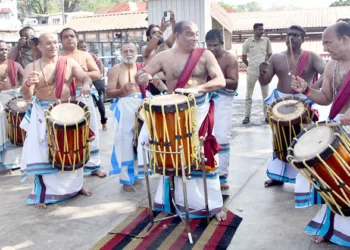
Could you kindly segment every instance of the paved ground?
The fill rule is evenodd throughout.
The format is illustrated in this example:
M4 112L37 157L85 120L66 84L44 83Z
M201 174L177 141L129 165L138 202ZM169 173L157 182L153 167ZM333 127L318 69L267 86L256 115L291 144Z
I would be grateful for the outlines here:
M234 110L231 146L230 182L231 188L227 193L231 196L226 206L232 211L244 218L228 249L243 250L247 249L258 250L275 250L286 249L290 250L323 249L346 249L329 243L318 245L311 242L309 237L303 233L303 229L310 219L316 214L318 207L314 207L306 209L294 209L293 204L293 185L267 189L263 188L263 183L266 179L266 165L271 149L270 129L263 121L258 88L254 96L252 123L248 126L242 126L241 122L244 112L244 97L245 75L241 75L239 94L234 103ZM131 195L122 191L118 176L114 176L103 179L89 176L85 176L85 185L95 194L88 198L81 196L55 205L51 205L45 210L38 210L31 206L25 204L25 199L30 192L33 181L19 182L19 173L17 172L12 176L0 176L0 183L1 200L0 205L0 250L21 249L49 249L53 250L64 249L88 249L96 242L121 222L138 206L146 204L145 186L143 182L137 184L138 191ZM112 118L108 122L110 131L100 133L101 137L102 164L108 171L113 136L111 132L112 124ZM154 193L157 177L153 177L151 182ZM328 109L322 109L325 118ZM109 111L108 116L113 116Z

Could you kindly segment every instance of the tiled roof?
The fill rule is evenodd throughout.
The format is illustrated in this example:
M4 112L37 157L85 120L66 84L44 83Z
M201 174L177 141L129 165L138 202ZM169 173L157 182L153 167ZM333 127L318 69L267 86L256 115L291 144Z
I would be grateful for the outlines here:
M96 11L95 14L101 14L114 13L128 11L147 11L147 3L141 2L143 3L124 2L123 3L119 3L114 5L101 8Z
M310 9L275 11L244 12L230 13L231 21L233 24L233 32L242 31L249 31L253 29L254 23L263 23L265 29L285 29L292 25L299 25L305 28L313 28L326 27L330 25L335 23L339 18L346 18L350 16L350 7L328 7L330 8Z
M148 23L146 19L148 15L147 12L125 12L121 13L117 13L97 15L93 16L75 17L70 20L64 27L69 27L74 29L78 32L91 31L116 30L137 29L144 28L148 28Z
M11 9L9 8L0 8L0 13L6 13L7 14L12 13Z
M211 8L211 16L217 21L225 28L229 31L232 32L233 28L229 13L223 8L219 5L213 2L212 1Z

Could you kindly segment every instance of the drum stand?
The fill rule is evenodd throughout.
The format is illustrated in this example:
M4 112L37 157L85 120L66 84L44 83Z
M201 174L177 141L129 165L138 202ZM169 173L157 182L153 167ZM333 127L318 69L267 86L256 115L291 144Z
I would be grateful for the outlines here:
M188 204L187 190L186 181L188 178L185 173L185 163L183 149L181 145L178 152L165 152L161 151L153 150L145 146L145 142L143 142L142 147L144 166L145 175L147 190L149 211L150 215L150 223L145 230L148 231L155 223L172 218L179 217L184 225L187 232L190 244L194 244L193 243L191 232L189 225L190 222L189 215L196 212L203 211L203 209L200 209L189 211ZM175 181L174 183L175 176L170 176L170 190L171 202L177 214L176 214L159 219L155 219L153 213L152 200L150 188L149 177L147 162L146 151L149 152L156 153L169 154L180 155L181 172L181 176L183 188L183 195L184 199L185 213L180 212L175 202ZM203 144L204 140L203 138L200 138L200 142L201 154L200 158L202 166L202 174L204 191L205 205L205 211L208 224L210 221L210 215L208 201L208 197L207 184L205 164L206 160L204 156Z

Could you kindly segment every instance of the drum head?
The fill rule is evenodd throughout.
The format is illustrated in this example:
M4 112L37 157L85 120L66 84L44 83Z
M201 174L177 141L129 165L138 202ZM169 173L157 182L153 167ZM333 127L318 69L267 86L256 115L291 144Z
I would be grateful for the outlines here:
M23 98L16 98L11 100L10 100L7 105L9 110L13 112L25 113L29 105L29 103Z
M56 105L51 111L50 114L52 121L58 123L58 124L73 125L80 122L83 118L85 114L84 109L79 106L79 105L72 103L64 103Z
M329 127L325 126L319 126L315 127L308 131L300 137L294 147L294 154L295 160L301 162L305 160L309 160L313 158L318 154L320 154L327 149L329 145L333 142L335 138L335 134L333 129Z
M150 99L150 103L152 106L173 105L187 102L188 98L187 96L179 94L171 94L169 95L160 95L154 96Z
M306 110L304 103L297 100L283 100L278 102L273 106L272 111L271 119L273 119L277 121L281 121L285 122L294 120L302 116Z

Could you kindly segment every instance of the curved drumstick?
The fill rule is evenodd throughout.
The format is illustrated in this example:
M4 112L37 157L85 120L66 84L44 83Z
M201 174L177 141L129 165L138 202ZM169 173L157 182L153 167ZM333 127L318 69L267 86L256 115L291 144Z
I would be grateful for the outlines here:
M292 46L291 37L289 37L289 44L291 56L292 63L293 73L294 76L297 77L296 71L296 67L294 55Z
M32 48L32 55L33 67L33 71L37 71L35 69L36 53L36 52L34 48Z

